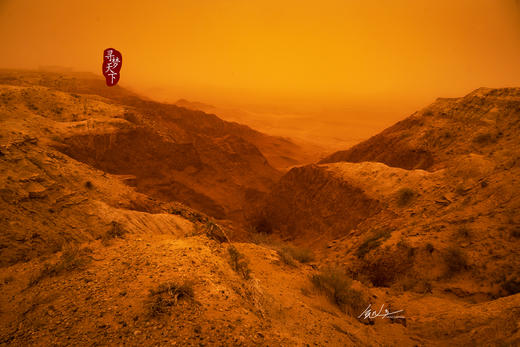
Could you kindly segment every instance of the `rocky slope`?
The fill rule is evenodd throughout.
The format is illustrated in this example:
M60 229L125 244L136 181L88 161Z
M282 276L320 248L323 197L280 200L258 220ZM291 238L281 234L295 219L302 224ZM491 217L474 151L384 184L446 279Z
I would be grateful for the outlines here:
M514 149L517 145L519 121L517 116L520 111L518 89L512 88L497 89L481 88L461 98L440 98L431 105L369 139L347 150L335 153L320 161L320 163L373 161L385 163L389 166L407 169L423 169L431 171L446 167L459 156L472 153L490 156L498 160L500 155L505 159L515 160Z
M127 176L127 182L135 186L139 191L165 201L180 201L219 218L232 218L241 215L241 208L248 199L264 194L280 175L279 171L274 169L256 144L262 144L262 148L276 147L279 152L286 146L293 146L289 141L261 134L245 126L223 121L214 115L170 105L145 100L122 88L105 88L102 80L92 75L75 73L62 74L56 73L3 71L0 80L4 85L2 89L2 102L8 117L18 117L23 114L25 123L40 124L44 133L53 132L53 146L69 156L109 173Z
M374 162L349 163L339 162L292 169L278 184L270 197L272 224L280 228L283 236L313 248L316 260L300 258L302 263L287 257L283 247L295 247L272 238L254 243L236 243L232 237L236 229L164 196L182 184L194 191L165 196L185 198L189 202L198 202L194 192L222 199L236 183L238 193L258 199L263 175L272 170L244 137L222 130L219 136L210 137L212 130L200 125L183 124L182 116L173 120L155 104L133 99L134 107L123 103L129 92L108 88L113 94L102 97L91 91L88 80L63 80L35 73L38 82L27 80L27 74L4 76L0 85L0 345L381 346L516 345L520 340L520 294L514 294L515 272L518 268L517 198L514 188L519 167L511 155L496 149L489 152L461 154L453 165L438 170L408 170ZM404 319L358 319L365 305L403 310ZM447 246L460 245L468 259L464 267L455 268L446 262ZM351 280L331 272L331 281L319 286L329 265L348 270ZM245 170L256 170L258 176L241 177L235 182L234 177ZM239 154L246 149L254 154L245 159ZM400 188L408 188L413 194L403 194ZM222 161L222 168L210 165ZM175 176L162 177L175 170Z
M319 164L291 169L274 187L268 198L263 212L269 219L275 232L292 241L314 247L322 256L322 261L348 269L352 276L374 286L429 293L441 297L450 296L471 302L481 302L515 294L520 291L520 233L518 181L520 177L520 89L479 89L462 98L442 99L366 141L347 150L333 154Z

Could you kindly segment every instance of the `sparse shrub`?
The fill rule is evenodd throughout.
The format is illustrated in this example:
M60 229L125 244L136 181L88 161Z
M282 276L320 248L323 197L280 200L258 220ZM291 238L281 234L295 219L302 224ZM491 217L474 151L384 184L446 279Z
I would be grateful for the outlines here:
M272 234L273 230L273 226L271 222L271 219L266 211L259 208L257 209L248 216L247 215L248 230L254 233Z
M411 201L415 194L413 190L409 188L400 188L397 193L398 199L397 201L398 205L402 207L408 205Z
M455 192L456 194L461 196L466 194L469 191L465 189L464 186L460 185L459 185L455 188Z
M250 279L251 270L249 269L249 265L247 260L245 256L239 252L234 246L229 246L228 250L230 257L230 263L234 271L238 273L242 278L246 280Z
M387 230L382 230L373 233L365 239L365 241L361 244L356 252L357 257L360 258L364 257L368 253L372 250L378 247L387 239L391 236L391 232Z
M363 299L362 293L356 290L351 288L351 279L342 271L338 269L328 268L323 270L318 274L312 275L310 279L312 284L321 292L328 296L330 300L336 304L342 311L355 315L359 314L366 306Z
M64 109L65 108L56 106L52 111L57 114L60 115L61 115Z
M87 248L82 249L72 246L67 246L63 251L60 257L56 263L45 263L39 274L31 278L29 282L29 286L33 286L40 282L44 278L57 276L63 273L84 269L91 259L87 254L91 252L91 250Z
M464 270L468 269L468 264L466 256L461 249L453 246L446 250L446 252L444 256L444 260L447 266L447 275L450 276L459 273Z
M220 226L215 223L209 221L205 223L204 228L205 233L208 237L217 241L221 243L226 241L228 242L230 241L228 237L224 231Z
M119 238L123 238L124 236L127 232L121 224L115 221L112 221L109 229L102 237L102 242L104 245L108 245L112 239Z
M468 238L471 236L471 232L470 229L465 226L462 226L456 230L456 236L460 238Z
M282 249L277 251L281 261L286 264L290 266L295 267L297 266L296 260L288 253L286 248Z
M510 232L511 237L516 238L520 238L520 228L513 228L515 229L511 229Z
M291 266L296 266L296 261L302 263L306 263L314 260L314 256L311 250L306 248L294 247L284 247L278 251L281 260L285 263Z
M414 253L413 248L408 248L406 249L400 248L392 250L388 249L378 256L376 257L370 257L361 268L361 272L375 287L390 287L400 276L404 276L413 265Z
M151 289L150 294L151 300L149 304L149 314L153 317L166 313L169 307L177 305L180 299L189 300L193 300L194 296L193 283L190 281L185 281L181 283L171 282L162 284L157 287L157 289Z
M268 245L273 245L278 243L278 241L273 238L272 234L262 234L254 232L249 232L248 235L250 242L254 244L261 245L259 244Z
M137 124L138 122L137 116L134 113L130 112L125 112L123 116L124 119L131 123Z
M495 137L492 134L488 133L482 133L473 138L473 142L479 144L479 145L483 145L492 143L496 141Z
M518 278L512 278L507 280L503 282L501 286L502 288L506 293L506 295L513 295L519 293L520 293L520 278L516 277Z

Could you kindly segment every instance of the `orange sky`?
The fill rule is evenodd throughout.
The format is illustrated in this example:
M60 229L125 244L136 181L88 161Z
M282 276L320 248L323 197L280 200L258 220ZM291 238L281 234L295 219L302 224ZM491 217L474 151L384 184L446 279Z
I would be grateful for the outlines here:
M111 46L122 52L124 61L120 84L139 91L156 92L158 97L185 98L223 105L251 105L310 113L325 111L341 115L343 110L371 109L382 114L390 113L395 121L439 96L460 96L480 86L520 86L520 12L517 0L323 0L319 1L291 0L260 0L110 1L54 1L0 0L0 67L34 68L43 65L59 65L100 73L103 49Z

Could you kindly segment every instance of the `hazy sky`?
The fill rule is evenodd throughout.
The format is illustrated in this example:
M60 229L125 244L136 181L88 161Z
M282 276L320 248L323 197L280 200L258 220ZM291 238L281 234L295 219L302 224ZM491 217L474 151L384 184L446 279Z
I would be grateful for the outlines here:
M520 13L517 0L322 0L318 1L268 0L103 1L56 1L0 0L0 67L34 68L43 65L60 65L101 74L102 51L110 46L122 52L124 61L120 84L142 91L157 91L159 97L169 96L173 99L180 97L212 103L236 105L265 105L296 110L314 110L372 108L376 111L398 112L421 106L439 96L460 96L480 86L520 86Z

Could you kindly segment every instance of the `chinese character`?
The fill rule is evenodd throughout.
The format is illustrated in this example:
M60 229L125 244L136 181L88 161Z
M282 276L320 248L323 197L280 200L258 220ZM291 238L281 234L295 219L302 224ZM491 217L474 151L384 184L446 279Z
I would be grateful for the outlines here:
M122 64L122 56L120 52L112 48L107 48L109 49L105 49L103 56L103 62L102 66L103 74L106 79L107 86L113 86L117 84L119 80L120 76L120 72Z

